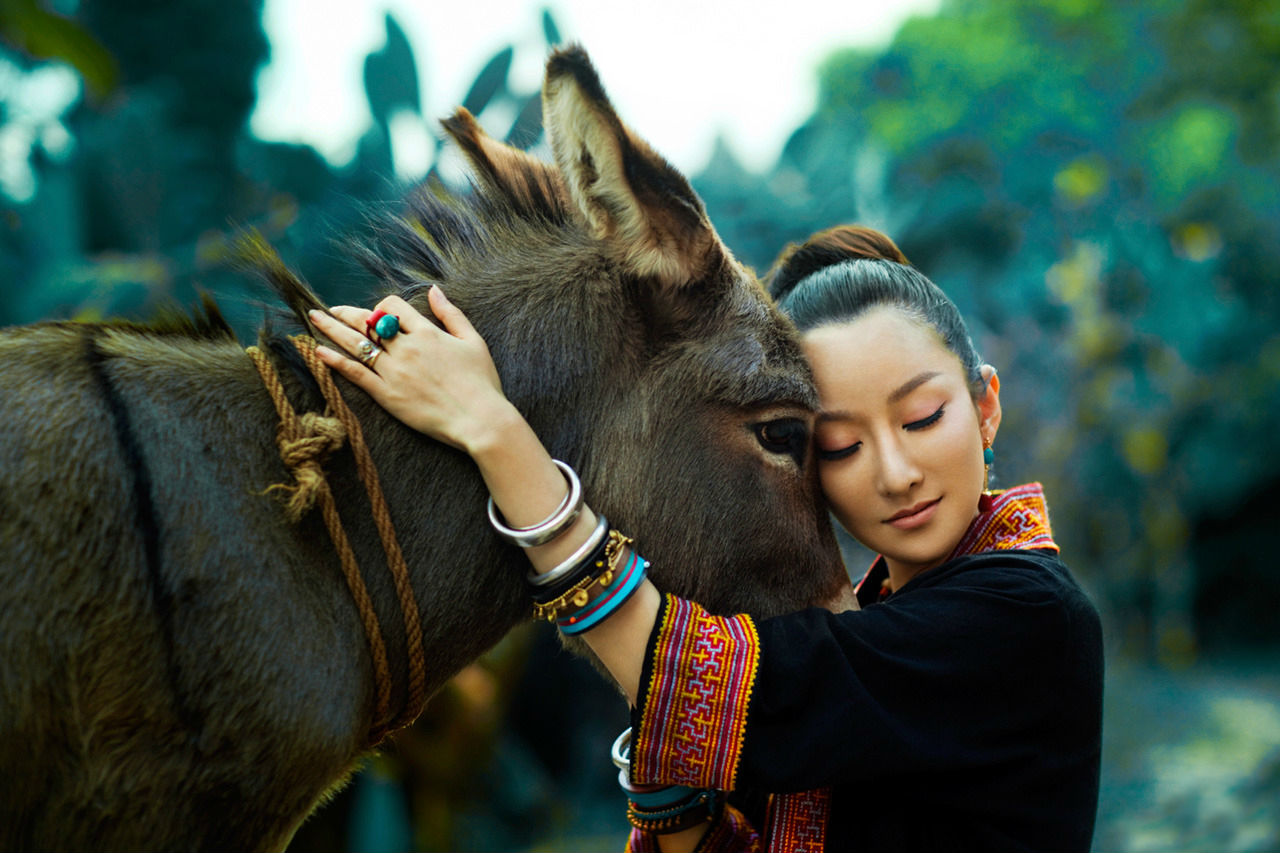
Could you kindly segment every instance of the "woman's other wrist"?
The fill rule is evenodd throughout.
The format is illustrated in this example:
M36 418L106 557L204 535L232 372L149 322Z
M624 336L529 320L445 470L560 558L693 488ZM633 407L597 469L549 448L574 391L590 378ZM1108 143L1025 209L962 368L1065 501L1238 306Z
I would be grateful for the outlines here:
M505 408L495 408L483 428L478 428L464 446L477 464L496 506L509 526L521 528L537 525L556 512L563 502L569 485L535 434L514 406L507 403ZM662 597L646 579L631 597L599 625L582 635L616 680L631 703L638 694L644 652ZM589 539L598 519L588 504L570 528L546 544L524 549L536 572L545 573L562 563Z
M463 440L461 447L484 470L485 460L502 453L504 449L514 443L518 445L528 444L530 440L540 443L525 419L512 403L504 397L499 396L474 416L475 423Z
M517 528L532 527L550 517L562 504L569 487L565 477L557 467L532 429L513 405L503 399L500 405L495 405L469 434L464 449L477 465L497 508L507 525ZM596 523L596 517L586 505L572 525L546 544L524 549L536 572L545 572L562 562L587 540Z

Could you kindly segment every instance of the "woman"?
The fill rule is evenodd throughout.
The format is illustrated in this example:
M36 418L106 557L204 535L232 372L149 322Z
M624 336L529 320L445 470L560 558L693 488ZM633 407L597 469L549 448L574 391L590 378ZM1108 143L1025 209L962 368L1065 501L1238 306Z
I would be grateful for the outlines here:
M822 489L838 522L879 556L856 590L861 609L836 614L818 608L763 621L712 617L695 603L659 593L646 579L630 543L565 494L567 477L505 397L483 341L436 287L429 296L442 331L394 296L379 309L399 316L404 331L369 370L333 350L320 349L325 360L407 424L470 453L490 489L494 527L528 548L535 601L565 632L582 634L634 705L628 794L632 850L978 850L1088 850L1097 806L1103 661L1098 615L1058 557L1038 483L989 494L986 474L1001 416L996 370L980 362L955 306L879 232L846 226L817 235L784 256L771 275L771 290L799 329L822 401L813 436ZM353 354L364 341L369 312L343 307L312 319L333 340Z

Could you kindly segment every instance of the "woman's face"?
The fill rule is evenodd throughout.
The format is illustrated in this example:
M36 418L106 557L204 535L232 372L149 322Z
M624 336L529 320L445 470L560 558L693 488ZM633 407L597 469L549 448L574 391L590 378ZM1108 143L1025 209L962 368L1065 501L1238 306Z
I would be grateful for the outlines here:
M814 433L822 488L836 518L854 538L885 556L896 584L945 561L976 515L979 496L984 487L983 439L992 440L999 423L998 385L992 382L983 398L975 403L959 359L932 328L893 308L876 308L852 321L820 327L803 335L803 346L813 369L822 407Z

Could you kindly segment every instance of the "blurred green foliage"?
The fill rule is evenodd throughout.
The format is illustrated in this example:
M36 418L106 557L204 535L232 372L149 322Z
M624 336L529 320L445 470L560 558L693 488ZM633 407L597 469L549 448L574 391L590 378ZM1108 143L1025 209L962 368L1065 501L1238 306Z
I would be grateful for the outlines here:
M885 229L958 302L985 357L1002 371L1006 417L996 449L999 480L1044 480L1064 552L1102 607L1115 657L1183 669L1215 650L1279 647L1280 576L1269 557L1270 536L1280 519L1280 5L1251 0L949 0L934 17L911 19L884 48L835 51L821 62L815 112L791 135L776 164L760 173L743 168L725 139L693 180L721 234L739 257L763 271L786 243L838 222L859 221ZM259 0L189 0L169 5L133 0L0 1L0 325L58 317L140 316L211 289L246 341L261 320L260 289L237 271L229 240L237 226L255 226L331 301L368 301L371 282L345 265L328 241L360 226L365 205L397 196L395 122L444 114L453 104L424 104L419 83L423 57L390 14L385 42L364 61L364 86L373 119L351 163L334 167L309 146L264 142L247 133L256 72L268 56ZM345 795L304 827L295 850L403 844L403 814L413 814L416 847L507 849L584 822L611 789L603 743L555 742L529 705L502 720L523 653L511 649L450 687L421 724ZM494 135L529 149L542 136L538 93L512 88L513 46L503 46L459 99ZM1181 798L1183 832L1174 836L1158 810L1124 830L1118 813L1098 836L1125 849L1144 849L1142 838L1226 838ZM1273 753L1237 785L1249 809L1276 793L1276 757ZM607 694L594 707L605 728L579 727L589 741L626 724ZM1280 827L1266 823L1252 849L1280 849ZM546 45L562 38L549 10L539 20ZM498 811L475 812L476 800L503 803ZM439 178L440 136L437 141L430 177ZM576 697L582 681L554 693Z

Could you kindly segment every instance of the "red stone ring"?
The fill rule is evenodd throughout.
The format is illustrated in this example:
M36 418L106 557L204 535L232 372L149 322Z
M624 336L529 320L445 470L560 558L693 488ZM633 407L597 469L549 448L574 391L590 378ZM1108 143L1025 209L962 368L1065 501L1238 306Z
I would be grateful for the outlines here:
M396 336L400 330L400 325L398 316L379 309L372 312L366 322L367 334L376 336L384 342Z

